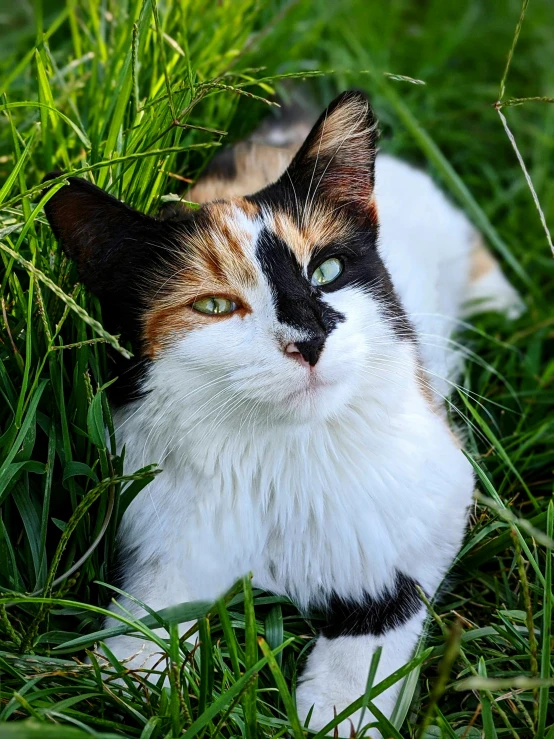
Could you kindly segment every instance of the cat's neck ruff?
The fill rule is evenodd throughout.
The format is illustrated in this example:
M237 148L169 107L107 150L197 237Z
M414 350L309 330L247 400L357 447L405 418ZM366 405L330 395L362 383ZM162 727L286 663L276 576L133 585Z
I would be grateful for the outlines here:
M432 543L433 532L448 526L454 499L466 497L472 470L446 429L444 419L432 409L406 361L406 379L401 386L389 377L377 388L368 386L336 415L300 424L269 418L248 410L221 419L205 436L205 427L195 436L196 415L203 404L202 395L187 398L188 413L174 401L172 407L151 393L139 402L143 405L118 413L120 442L126 445L129 470L159 458L164 472L149 486L150 504L130 508L124 524L135 529L135 537L153 525L154 510L161 528L162 539L178 537L185 549L200 537L222 554L213 575L220 590L230 586L239 571L253 570L258 585L274 592L286 592L301 606L312 604L331 588L351 594L362 590L379 592L404 562L417 558L423 536ZM437 586L426 579L425 564L418 576L423 588ZM194 597L209 595L198 582ZM172 450L164 446L169 436L175 440ZM434 553L438 558L453 556L450 551ZM413 347L406 352L415 361Z

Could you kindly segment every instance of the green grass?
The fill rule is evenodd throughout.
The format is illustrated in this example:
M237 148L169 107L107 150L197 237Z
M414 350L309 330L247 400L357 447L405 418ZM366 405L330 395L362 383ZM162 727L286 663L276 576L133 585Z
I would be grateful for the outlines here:
M102 330L98 304L75 283L75 269L60 253L44 219L41 177L53 168L84 174L138 208L155 213L164 195L182 192L183 184L174 174L195 178L220 144L243 137L267 112L274 89L288 90L276 77L322 70L326 75L299 82L322 104L342 88L367 88L382 123L381 147L428 168L483 231L527 303L527 312L513 324L490 314L460 333L473 354L453 401L467 422L467 450L476 468L480 491L463 551L441 599L430 608L429 631L411 665L398 713L380 729L390 737L554 737L552 575L554 435L553 260L528 186L494 105L521 10L519 0L447 2L432 0L263 3L255 1L146 0L37 0L0 10L0 164L0 509L0 737L212 737L304 735L294 709L295 684L315 632L286 600L252 590L248 579L219 603L185 605L150 617L140 624L122 614L121 628L141 630L142 639L160 640L151 627L165 623L171 636L157 672L139 685L113 660L122 682L103 682L101 665L80 663L102 627L102 611L114 594L108 585L117 525L126 506L156 473L149 468L124 476L120 450L105 447L103 427L111 424L105 389L109 377L105 343L119 344ZM501 99L553 96L554 43L551 0L530 0ZM554 224L554 105L532 101L503 109L541 201L547 223ZM199 616L199 633L179 642L174 624ZM384 686L368 682L368 692L351 709L367 704ZM162 688L163 675L169 674L170 688ZM424 86L391 75L425 81Z

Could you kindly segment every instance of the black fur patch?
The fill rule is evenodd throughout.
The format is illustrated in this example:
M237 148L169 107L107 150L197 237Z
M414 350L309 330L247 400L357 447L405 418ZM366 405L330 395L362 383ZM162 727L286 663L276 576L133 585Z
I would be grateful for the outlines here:
M109 399L114 407L119 408L131 402L139 399L145 396L145 392L142 387L152 361L148 357L140 358L133 357L131 360L125 360L120 354L110 350L110 358L113 363L110 375L118 378L117 381L108 389Z
M398 571L392 591L385 591L379 598L374 598L368 595L362 601L344 600L333 594L329 600L327 608L324 613L326 623L322 630L324 636L331 639L342 636L381 635L404 624L423 607L416 588L417 584L412 578Z
M310 285L312 295L336 291L348 286L362 288L381 304L384 317L399 339L416 342L416 334L396 292L389 274L377 250L378 228L369 220L353 223L350 236L345 240L325 246L317 252L308 267L308 277L324 261L333 257L337 258L343 263L343 272L336 280L322 288L314 288ZM304 299L305 292L292 290L293 285L297 286L300 279L306 285L299 266L290 249L274 234L265 229L259 237L257 255L268 278L277 288L277 296L281 290L284 296L291 295L291 300L282 299L277 303L279 320L299 328L304 326L294 322L294 316L299 317L301 308L297 301ZM274 184L248 199L267 209L286 210L291 219L296 220L296 207L293 194L284 182ZM345 320L341 314L339 320Z
M344 321L344 316L332 308L321 299L321 289L314 287L304 275L298 262L290 248L277 236L265 227L259 237L257 245L257 255L263 271L272 286L275 300L277 317L280 322L306 332L308 343L315 345L309 348L310 353L318 345L318 356L322 349L326 339L340 321Z

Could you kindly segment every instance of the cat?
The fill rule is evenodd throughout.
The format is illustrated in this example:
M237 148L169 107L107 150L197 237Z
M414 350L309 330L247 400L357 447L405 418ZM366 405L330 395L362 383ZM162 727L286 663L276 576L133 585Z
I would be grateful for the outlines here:
M299 716L318 730L364 692L372 655L383 646L375 684L408 662L421 634L426 611L417 589L432 597L454 561L463 539L475 480L457 431L449 426L445 405L461 361L449 338L468 302L478 300L482 309L518 311L518 297L467 218L447 200L428 175L392 157L376 153L377 123L365 94L351 90L336 98L311 128L270 126L265 139L240 144L219 157L186 197L202 203L201 208L156 218L141 214L81 178L73 178L46 203L46 216L67 254L76 261L81 280L100 300L106 327L131 342L135 358L121 366L113 400L118 443L125 447L128 472L157 461L163 471L130 505L121 524L123 589L157 610L179 602L217 599L239 578L252 571L255 587L290 597L305 614L316 609L326 614L322 632L308 658L296 695ZM140 649L140 640L125 635L109 641L109 648L132 668L155 665L160 656ZM398 683L374 699L376 707L390 717L398 692ZM340 736L351 736L350 719L339 726Z

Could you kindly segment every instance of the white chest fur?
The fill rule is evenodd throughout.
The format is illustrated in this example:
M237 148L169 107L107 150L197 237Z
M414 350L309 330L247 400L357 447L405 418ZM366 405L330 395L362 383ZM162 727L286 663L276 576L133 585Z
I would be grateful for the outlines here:
M162 463L163 472L132 505L124 519L122 538L130 544L142 543L137 560L131 565L130 580L140 578L141 564L158 560L171 584L173 601L217 597L240 577L252 570L256 584L271 591L290 595L301 607L319 601L332 592L349 597L376 594L393 581L396 568L410 574L430 593L436 588L459 546L472 489L472 470L442 420L430 409L415 382L407 380L402 394L394 384L383 402L362 398L335 418L311 424L265 426L262 415L252 415L248 428L240 428L242 416L228 418L208 440L175 429L172 414L158 415L156 432L145 421L152 411L147 399L141 412L118 419L122 425L121 440L127 447L127 465L136 467L161 455L156 439L179 439Z

